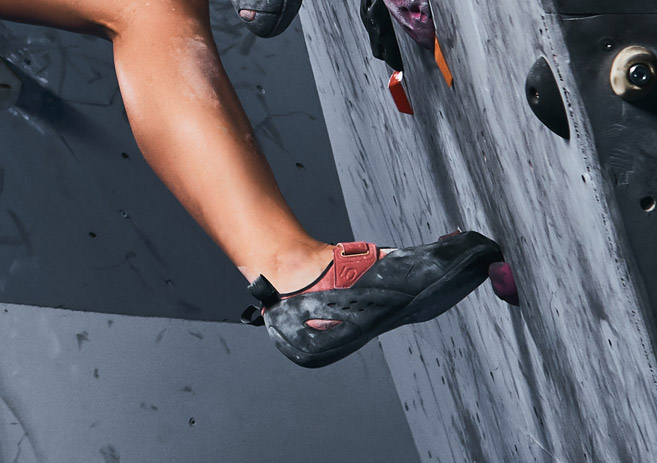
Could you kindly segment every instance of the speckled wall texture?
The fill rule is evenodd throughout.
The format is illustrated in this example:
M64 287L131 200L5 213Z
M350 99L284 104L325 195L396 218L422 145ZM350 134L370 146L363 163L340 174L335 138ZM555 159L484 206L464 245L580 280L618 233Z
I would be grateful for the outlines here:
M540 1L505 0L486 2L471 0L432 1L438 36L455 78L454 88L448 88L431 56L398 30L406 71L405 80L415 116L398 114L386 87L391 70L371 56L368 40L353 1L314 0L302 9L302 23L355 237L397 246L428 242L456 228L480 230L499 241L516 272L522 306L516 309L498 301L486 284L438 320L404 328L380 337L422 461L495 463L530 462L652 462L657 451L657 418L655 360L650 334L653 328L640 276L636 274L614 203L594 149L588 121L568 64L568 57L556 15L546 14ZM531 112L523 91L528 70L540 56L545 56L555 72L566 101L572 136L567 142L546 129Z

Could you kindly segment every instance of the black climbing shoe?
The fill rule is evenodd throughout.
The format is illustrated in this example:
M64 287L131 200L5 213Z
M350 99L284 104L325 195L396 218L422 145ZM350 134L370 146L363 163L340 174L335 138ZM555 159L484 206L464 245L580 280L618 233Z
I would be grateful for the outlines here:
M279 350L292 361L302 366L311 368L324 366L339 360L352 353L380 334L406 324L428 321L442 314L465 297L486 279L490 264L504 260L497 243L475 232L467 232L448 236L433 244L397 250L378 248L373 244L362 242L338 244L335 249L333 261L318 279L307 287L293 293L281 294L261 275L249 287L249 292L263 303L261 308L250 307L243 316L243 321L248 322L256 310L260 311L270 336ZM251 324L262 324L263 320L259 318Z
M231 0L234 8L247 28L254 34L260 37L266 38L278 35L285 31L296 16L302 4L302 0Z

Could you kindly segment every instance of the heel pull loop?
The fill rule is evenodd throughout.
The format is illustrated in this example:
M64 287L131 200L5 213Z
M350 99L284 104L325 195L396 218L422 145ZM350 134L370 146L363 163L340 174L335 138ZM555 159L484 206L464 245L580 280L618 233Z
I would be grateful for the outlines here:
M247 287L248 291L266 307L270 307L280 301L280 296L278 292L270 282L262 275L260 275Z
M243 311L240 319L241 323L253 326L262 326L265 324L262 316L259 316L254 319L252 318L255 313L260 313L262 309L251 304L247 309Z

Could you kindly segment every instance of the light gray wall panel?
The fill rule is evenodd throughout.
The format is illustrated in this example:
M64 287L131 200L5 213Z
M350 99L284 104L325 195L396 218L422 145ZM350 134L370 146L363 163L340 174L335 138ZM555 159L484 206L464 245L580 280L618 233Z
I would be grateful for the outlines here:
M539 1L504 0L485 3L467 0L432 1L439 39L456 79L453 90L447 87L431 56L398 31L405 63L407 87L416 116L398 114L386 87L391 70L371 57L367 36L358 16L356 2L320 0L305 3L301 18L355 237L398 246L428 242L457 227L479 230L499 241L516 272L522 307L514 309L497 300L488 286L482 286L456 308L435 321L403 328L380 338L423 462L633 462L654 460L657 425L655 358L652 346L653 320L613 201L601 171L556 18L545 13ZM545 55L556 73L566 101L573 137L569 143L548 131L531 112L523 94L527 72L538 57Z
M311 371L298 367L278 353L263 332L250 327L228 324L99 314L2 304L0 313L0 463L157 463L346 462L383 461L412 462L419 459L379 346L374 344L340 363L324 369Z

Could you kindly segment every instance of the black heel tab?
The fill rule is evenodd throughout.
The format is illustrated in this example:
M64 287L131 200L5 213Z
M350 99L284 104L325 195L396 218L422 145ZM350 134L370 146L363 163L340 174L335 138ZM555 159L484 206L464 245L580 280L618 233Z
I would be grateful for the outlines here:
M263 275L259 275L247 288L253 297L261 301L264 307L270 307L280 301L280 296L278 292L268 280Z

